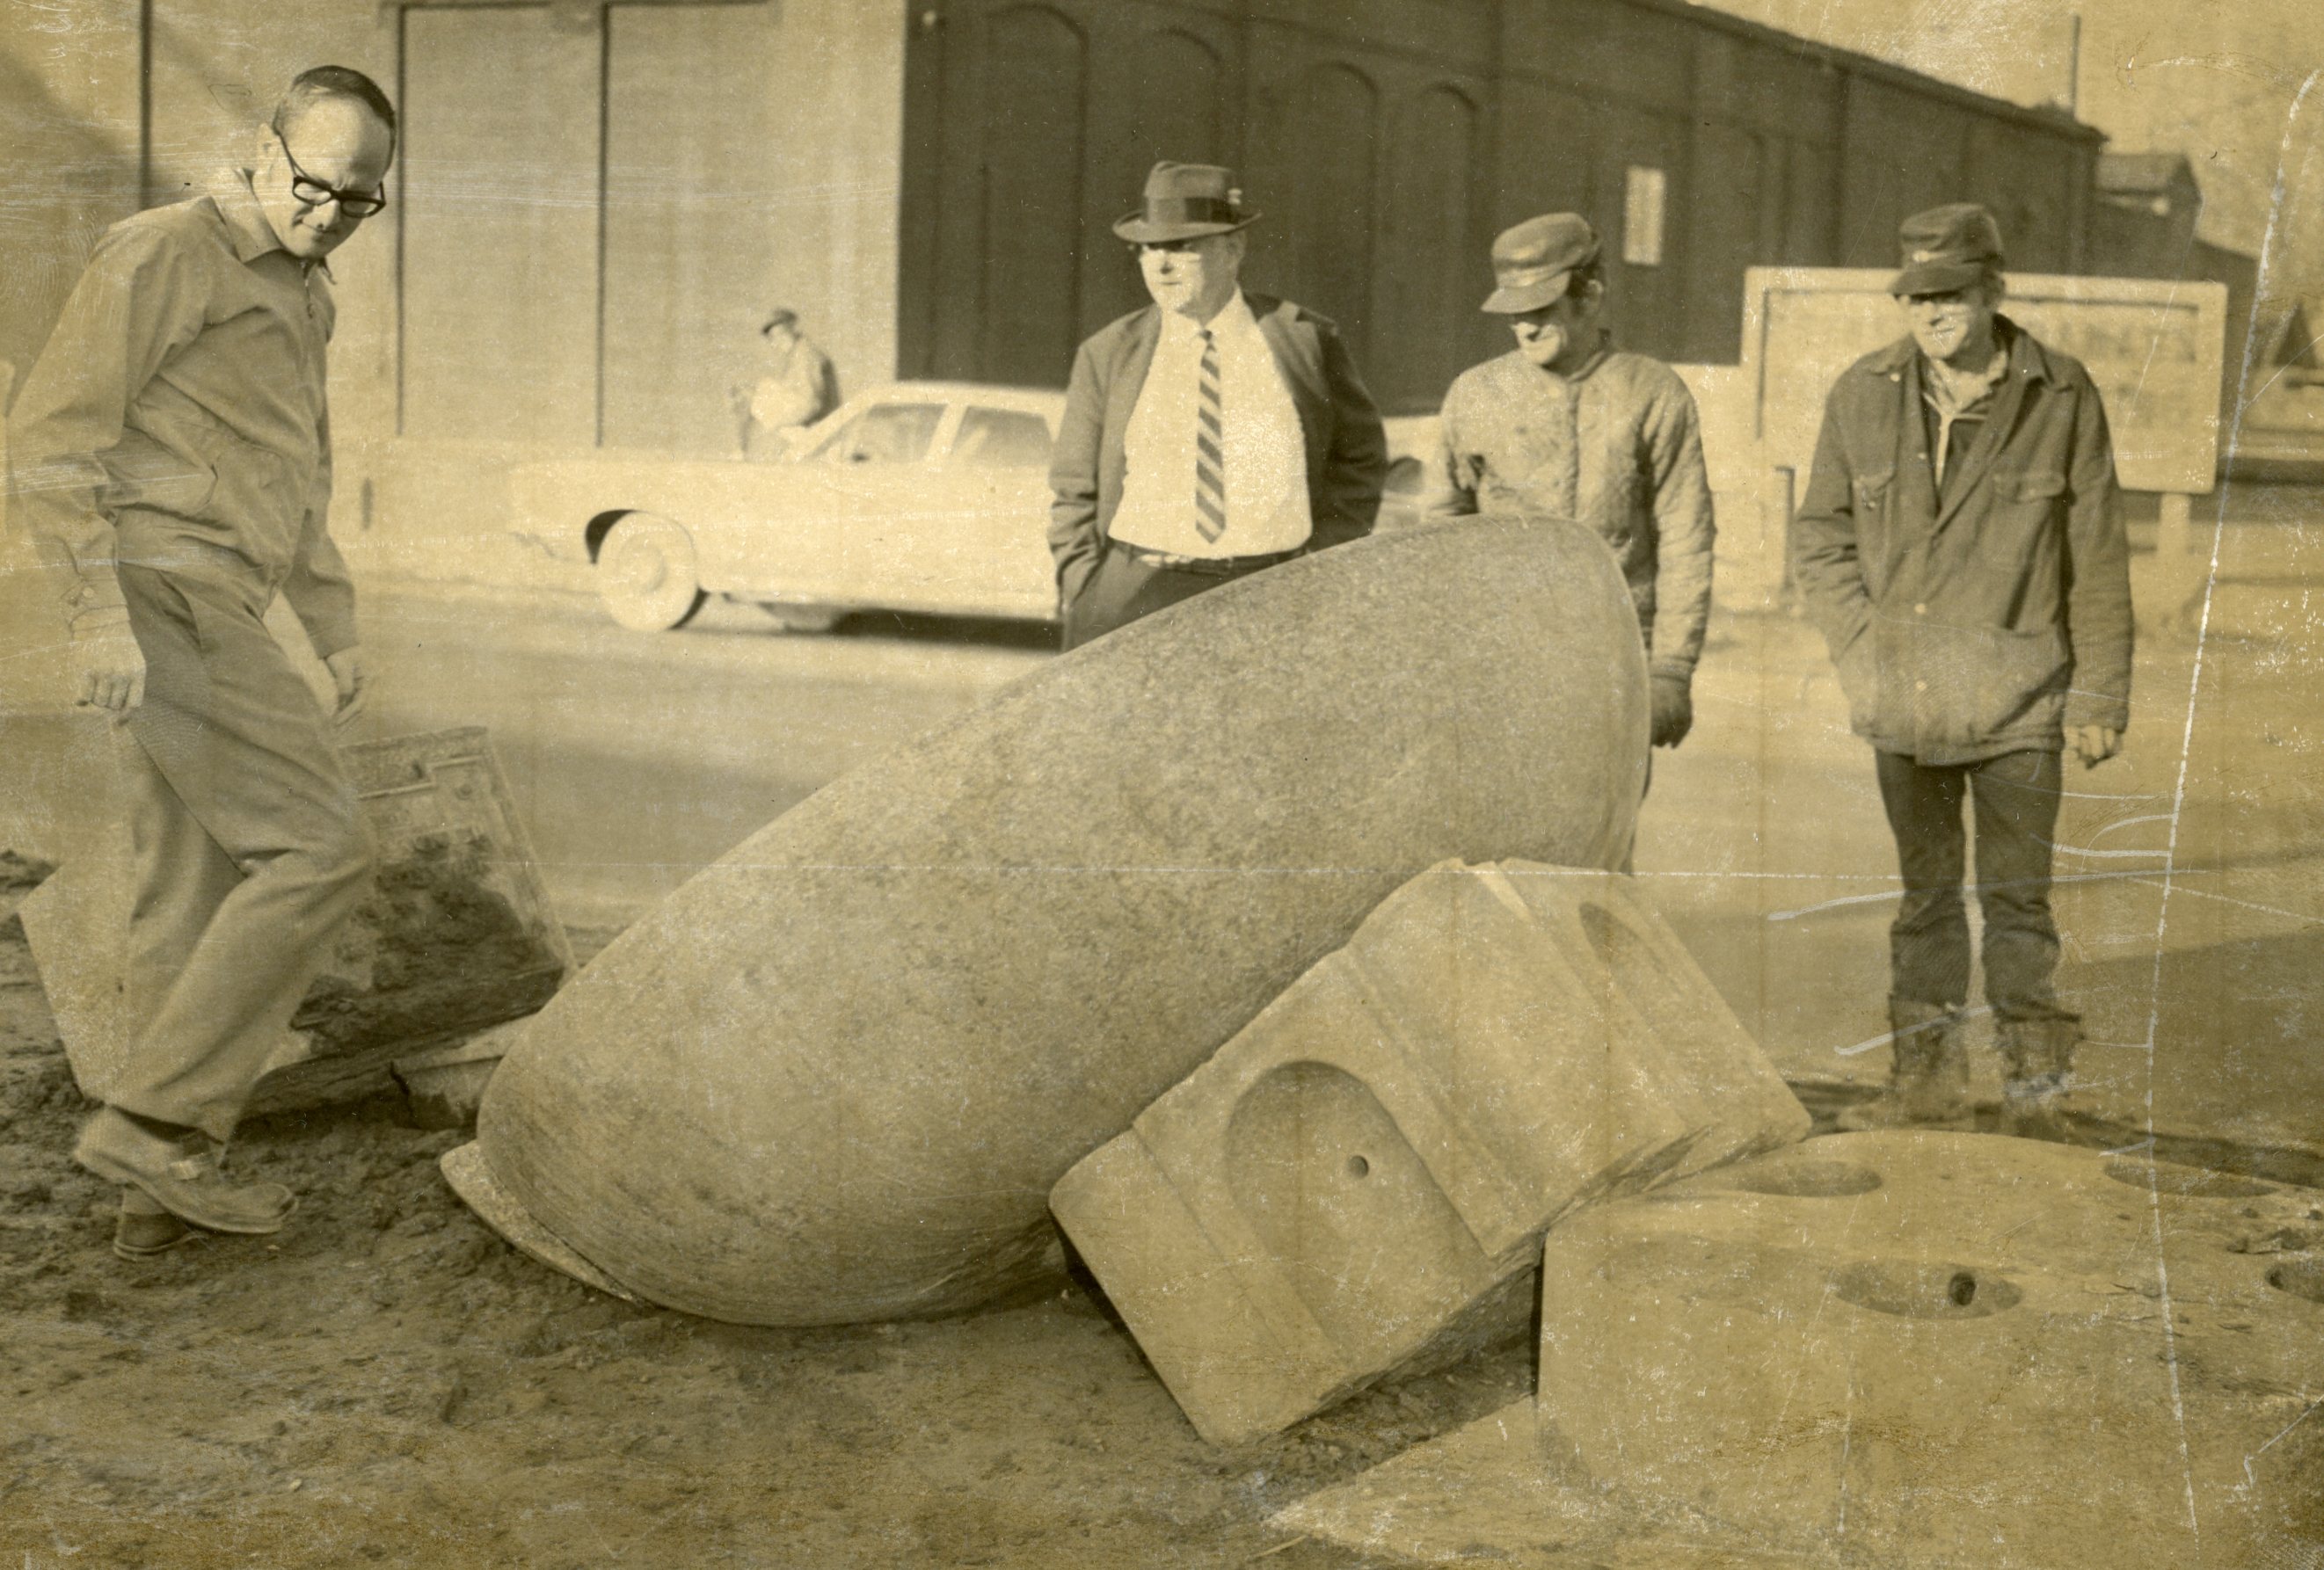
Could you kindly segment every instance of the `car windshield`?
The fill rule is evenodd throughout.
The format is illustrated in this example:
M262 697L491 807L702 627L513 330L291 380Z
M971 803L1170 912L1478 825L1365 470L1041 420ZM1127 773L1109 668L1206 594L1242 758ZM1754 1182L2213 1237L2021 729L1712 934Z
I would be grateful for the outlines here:
M879 405L865 412L834 445L844 462L893 464L917 464L925 458L945 410L941 404L899 403Z
M979 467L1047 467L1051 456L1051 440L1047 425L1038 415L1019 411L972 407L965 410L952 450L955 464Z

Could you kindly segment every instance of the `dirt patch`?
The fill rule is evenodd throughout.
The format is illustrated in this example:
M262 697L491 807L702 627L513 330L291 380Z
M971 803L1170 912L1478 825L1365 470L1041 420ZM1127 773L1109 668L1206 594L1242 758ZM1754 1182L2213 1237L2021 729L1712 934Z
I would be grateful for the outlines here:
M377 870L371 896L349 928L358 950L343 954L304 998L291 1025L315 1036L318 1057L354 1051L383 1044L433 1039L535 1011L553 995L564 966L548 944L488 883L493 846L481 835L425 837Z
M1222 1451L1196 1437L1100 1299L1064 1274L982 1315L943 1321L812 1331L742 1329L614 1301L532 1263L489 1234L440 1182L435 1159L464 1136L408 1128L392 1100L250 1123L229 1160L300 1191L302 1209L277 1240L201 1239L143 1263L124 1263L106 1249L116 1197L65 1155L87 1105L70 1080L16 923L0 918L0 1565L16 1566L1228 1566L1298 1570L1368 1561L1268 1529L1272 1510L1519 1397L1530 1389L1531 1350L1520 1340L1349 1403L1277 1440ZM15 876L0 858L0 913L37 878ZM585 954L610 934L574 934Z

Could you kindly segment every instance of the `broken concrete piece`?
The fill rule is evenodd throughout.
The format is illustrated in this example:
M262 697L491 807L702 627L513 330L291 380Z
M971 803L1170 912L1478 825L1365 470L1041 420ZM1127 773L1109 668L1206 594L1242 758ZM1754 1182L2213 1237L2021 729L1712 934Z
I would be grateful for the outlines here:
M1548 519L1484 518L1381 537L1283 565L1162 611L1048 665L963 720L832 783L696 877L608 947L540 1016L493 1079L478 1124L483 1161L528 1217L640 1297L718 1318L770 1324L834 1323L961 1310L1033 1275L1052 1236L1046 1199L1056 1180L1215 1050L1406 879L1447 857L1612 865L1628 845L1646 761L1645 669L1632 607L1611 554L1588 531Z
M1525 1331L1542 1232L1580 1204L1804 1137L1811 1120L1700 970L1618 874L1517 863L1470 868L1448 862L1408 883L1194 1073L1066 1175L1051 1193L1052 1210L1191 1421L1212 1442L1240 1443L1278 1430L1392 1372Z
M523 1021L494 1027L469 1040L393 1061L391 1072L404 1093L414 1125L428 1129L453 1129L472 1126L493 1071L519 1035Z
M1978 1135L1892 1133L1839 1136L1660 1192L1652 1201L1598 1207L1551 1234L1545 1248L1539 1403L1544 1438L1643 1510L1678 1508L1740 1542L1847 1562L2039 1566L2291 1563L2253 1555L2324 1549L2324 1432L2297 1422L2324 1388L2324 1307L2269 1275L2269 1261L2227 1252L2238 1209L2268 1186L2209 1198L2095 1152Z
M381 852L372 893L344 931L330 964L309 990L247 1108L253 1115L353 1099L392 1088L390 1059L538 1009L573 966L569 945L552 912L485 731L463 728L347 746L341 754ZM72 1071L84 1094L101 1100L137 1027L126 996L128 915L134 890L125 832L65 862L18 910Z
M1741 1309L1757 1338L1733 1325L1758 1261L1704 1248L1701 1270L1663 1277L1693 1302L1663 1301L1644 1281L1591 1289L1600 1314L1649 1305L1637 1346L1625 1320L1598 1320L1594 1343L1611 1361L1562 1400L1568 1409L1603 1401L1594 1429L1577 1412L1575 1432L1696 1446L1702 1469L1651 1492L1593 1483L1556 1422L1541 1425L1528 1398L1301 1500L1271 1519L1273 1529L1395 1563L1588 1564L1613 1570L1794 1570L1803 1565L2108 1570L2126 1565L2308 1565L2324 1550L2324 1471L2308 1431L2324 1381L2324 1287L2282 1259L2231 1253L2245 1227L2285 1225L2313 1207L2314 1192L2024 1142L1899 1133L1813 1140L1788 1152L1587 1213L1552 1235L1547 1251L1587 1281L1597 1253L1561 1253L1586 1229L1599 1226L1617 1259L1665 1211L1754 1201L1746 1183L1825 1195L1826 1218L1791 1234L1800 1245L1830 1243L1836 1216L1886 1190L1865 1187L1866 1176L1914 1166L1957 1229L2023 1287L2027 1261L2034 1287L2011 1315L2063 1289L2057 1278L2099 1265L2100 1323L2060 1324L2019 1373L2064 1407L2078 1391L2089 1404L2048 1429L2015 1429L2020 1398L1995 1395L1991 1317L1920 1321L1938 1354L1959 1348L1940 1400L1902 1427L1874 1428L1898 1402L1887 1396L1840 1415L1850 1445L1904 1449L1957 1410L1983 1419L1997 1468L2046 1492L2028 1516L2096 1524L2080 1543L1975 1542L1972 1550L1858 1530L1910 1504L1933 1505L1960 1483L1960 1456L1921 1451L1930 1469L1898 1490L1849 1492L1849 1525L1804 1530L1850 1473L1832 1457L1831 1408L1794 1426L1832 1465L1786 1501L1771 1483L1748 1521L1713 1510L1748 1465L1732 1446L1738 1412L1760 1411L1770 1433L1792 1418L1785 1370L1803 1373L1803 1395L1820 1404L1831 1390L1812 1359L1848 1367L1860 1389L1882 1380L1883 1364L1849 1328L1873 1316L1832 1291L1817 1323ZM1912 1237L1916 1217L1877 1203L1856 1213L1846 1246L1882 1252ZM2115 1487L2148 1490L2197 1524L2141 1542L2137 1516L2110 1507ZM2116 1476L2117 1422L2133 1434L2184 1436L2186 1455ZM1811 1363L1762 1364L1781 1334L1810 1349ZM2141 1395L2094 1393L2120 1368ZM1671 1346L1673 1320L1709 1337L1706 1345ZM2128 1359L2082 1361L2129 1334ZM1999 1508L1999 1493L1971 1501L1970 1514ZM2157 1402L2156 1380L2169 1374L2178 1389ZM2200 1556L2182 1551L2200 1527ZM1700 1214L1692 1235L1715 1235Z

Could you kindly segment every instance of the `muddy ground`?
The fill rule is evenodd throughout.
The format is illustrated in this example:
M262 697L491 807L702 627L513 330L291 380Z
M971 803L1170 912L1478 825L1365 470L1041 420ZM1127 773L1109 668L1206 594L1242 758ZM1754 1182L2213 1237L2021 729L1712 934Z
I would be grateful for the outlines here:
M388 1100L246 1125L231 1161L302 1194L302 1209L278 1240L203 1238L144 1263L109 1252L116 1193L73 1166L65 1152L88 1106L72 1083L13 908L41 869L13 858L0 870L0 1570L228 1565L846 1566L1354 1566L1369 1561L1267 1527L1276 1508L1517 1398L1531 1389L1531 1349L1523 1341L1353 1401L1276 1441L1226 1451L1195 1436L1100 1299L1064 1272L1016 1301L958 1320L808 1331L739 1328L617 1302L544 1269L500 1242L444 1186L435 1161L466 1135L419 1130ZM585 954L612 934L576 934Z

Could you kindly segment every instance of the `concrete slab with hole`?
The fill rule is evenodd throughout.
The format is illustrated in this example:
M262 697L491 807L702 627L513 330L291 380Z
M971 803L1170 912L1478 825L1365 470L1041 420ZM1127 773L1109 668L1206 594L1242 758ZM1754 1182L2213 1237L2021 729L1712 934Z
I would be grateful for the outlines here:
M1743 1563L2073 1567L2128 1565L2305 1565L2324 1562L2324 1272L2313 1256L2268 1252L2324 1215L2324 1195L2126 1156L1982 1135L1891 1133L1835 1136L1574 1217L1546 1239L1538 1396L1292 1507L1277 1524L1351 1547L1426 1561L1489 1550L1520 1563Z

